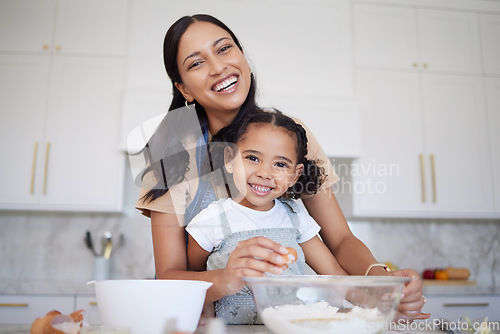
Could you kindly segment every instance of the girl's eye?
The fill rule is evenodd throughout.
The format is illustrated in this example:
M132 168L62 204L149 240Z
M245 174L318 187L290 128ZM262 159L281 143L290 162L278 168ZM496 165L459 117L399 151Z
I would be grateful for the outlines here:
M277 161L276 166L282 168L287 168L288 166L288 164L284 162L278 162Z
M247 156L246 159L248 159L248 160L257 162L258 160L259 159L255 156Z

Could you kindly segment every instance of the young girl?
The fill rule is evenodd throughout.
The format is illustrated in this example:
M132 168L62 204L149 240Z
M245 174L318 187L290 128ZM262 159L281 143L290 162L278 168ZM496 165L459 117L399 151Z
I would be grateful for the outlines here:
M294 248L298 255L296 261L288 265L282 259L283 266L273 274L294 275L304 274L305 262L320 274L347 274L317 235L321 227L308 214L289 198L298 198L303 194L315 194L322 182L325 173L315 162L306 158L307 150L307 138L304 128L280 112L267 112L261 111L253 114L243 121L238 131L225 138L228 142L235 143L237 147L225 145L211 154L215 162L223 161L227 172L232 175L235 191L232 199L223 199L213 202L196 216L186 228L189 234L188 251L188 265L191 270L203 271L225 268L229 255L241 241L260 236L268 238L284 246ZM241 281L237 288L243 288L235 294L224 297L216 302L216 314L230 324L254 324L259 322L249 289ZM259 272L246 271L245 276L261 276Z

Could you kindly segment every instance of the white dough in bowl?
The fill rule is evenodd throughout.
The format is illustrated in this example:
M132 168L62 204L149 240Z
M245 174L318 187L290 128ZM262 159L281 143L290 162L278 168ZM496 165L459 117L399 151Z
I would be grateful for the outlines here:
M278 334L308 334L339 333L374 334L380 331L384 325L384 319L380 311L376 308L367 309L356 306L346 313L340 312L338 308L331 306L326 302L321 301L310 305L284 305L265 308L262 313L262 318L265 324L274 332Z

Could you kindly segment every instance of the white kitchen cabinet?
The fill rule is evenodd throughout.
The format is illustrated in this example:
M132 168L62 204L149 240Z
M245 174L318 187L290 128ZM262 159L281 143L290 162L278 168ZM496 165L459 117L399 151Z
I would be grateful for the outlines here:
M0 52L48 52L52 44L53 29L56 11L56 0L0 0Z
M45 316L50 310L57 310L64 314L71 314L74 310L75 297L72 295L17 295L0 295L0 323L13 324L31 324L36 318Z
M353 182L354 213L361 216L435 216L439 217L482 216L492 215L494 211L491 178L482 78L474 76L421 74L372 70L358 70L356 79L361 100L361 127L363 156L355 162L356 169L352 170Z
M352 173L353 211L355 215L366 216L456 217L495 217L492 177L491 152L485 101L486 97L481 54L479 14L469 11L428 9L379 5L353 4L353 31L356 74L356 93L360 97L361 145L362 157L354 162Z
M44 133L44 124L46 116L46 107L48 99L48 84L50 61L50 56L37 56L0 54L0 149L2 165L2 173L0 173L0 203L9 203L14 205L23 204L36 204L38 200L35 191L39 192L39 186L35 187L35 180L39 180L42 175L43 159L41 147Z
M439 10L435 10L417 9L418 22L419 60L423 67L430 70L439 71L474 73L478 74L482 72L480 40L477 14L473 12L466 12Z
M96 296L92 295L76 295L75 310L81 310L81 309L85 310L85 319L91 324L101 324L100 315L98 309Z
M429 210L437 212L460 213L490 213L494 212L493 203L493 190L491 184L491 169L488 145L488 134L483 81L483 77L450 75L424 74L422 78L423 114L425 124L424 131L424 142L429 159L428 163L430 174L426 179L428 185L427 189L432 190L432 195L429 202Z
M489 149L491 158L493 183L495 198L495 209L496 213L500 213L500 134L500 78L485 78L488 123L489 129Z
M121 209L123 186L124 158L119 149L122 92L125 78L125 44L127 32L128 0L86 1L39 1L45 5L39 15L48 15L40 19L32 10L38 8L38 2L22 0L17 1L0 0L0 16L7 19L0 23L4 29L0 35L0 111L0 154L2 158L2 174L0 178L0 209L23 210L55 210L116 211ZM24 24L35 33L31 37ZM19 20L9 18L19 15ZM42 42L48 47L39 47Z
M500 296L496 295L426 295L427 302L421 312L431 313L431 319L445 319L453 322L458 320L460 317L465 316L472 320L488 317L488 321L500 321Z
M436 71L441 71L467 73L482 73L478 20L476 13L467 12L385 6L376 5L354 4L353 8L354 22L353 34L354 38L355 62L357 66L393 69L428 69Z
M479 14L480 21L483 62L484 72L487 74L491 74L500 75L500 14Z
M7 75L0 78L0 86L8 88L0 102L0 109L10 112L2 112L1 153L4 158L3 172L0 178L2 185L0 192L0 209L76 210L114 211L121 207L124 158L118 149L121 106L121 90L124 78L124 60L119 58L77 57L52 57L50 71L45 56L0 55L3 64L8 63L2 69ZM34 73L28 73L32 64L39 70ZM9 60L17 66L9 66Z
M75 0L71 1L63 0L0 0L0 52L40 52L64 54L124 55L126 44L126 29L128 14L128 0Z

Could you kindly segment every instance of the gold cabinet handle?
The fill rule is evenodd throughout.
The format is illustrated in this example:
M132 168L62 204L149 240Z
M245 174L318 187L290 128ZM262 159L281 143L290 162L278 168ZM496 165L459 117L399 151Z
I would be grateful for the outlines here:
M47 191L47 178L48 170L49 156L51 144L49 141L46 145L45 163L44 170L43 190L43 194L46 195Z
M48 51L49 49L49 45L48 44L44 44L42 47L42 48L44 51Z
M30 194L34 194L34 185L36 169L37 154L38 148L38 142L37 140L34 144L33 154L32 163L31 179L30 186Z
M93 306L97 306L98 305L96 301L92 301L88 303L90 304L88 305Z
M421 178L422 199L422 203L425 203L426 201L426 194L425 175L424 155L420 154L419 157L420 162Z
M56 51L61 51L62 48L61 45L56 45L55 48Z
M412 67L416 69L418 66L417 62L413 62L412 65Z
M426 63L424 63L423 66L424 69L428 69L428 64Z
M489 305L489 303L445 303L444 302L443 307L488 307Z
M435 159L433 154L430 155L431 169L432 177L433 195L433 203L436 203L437 201L437 197L436 182L435 163Z
M30 305L27 303L0 303L0 307L27 307Z

